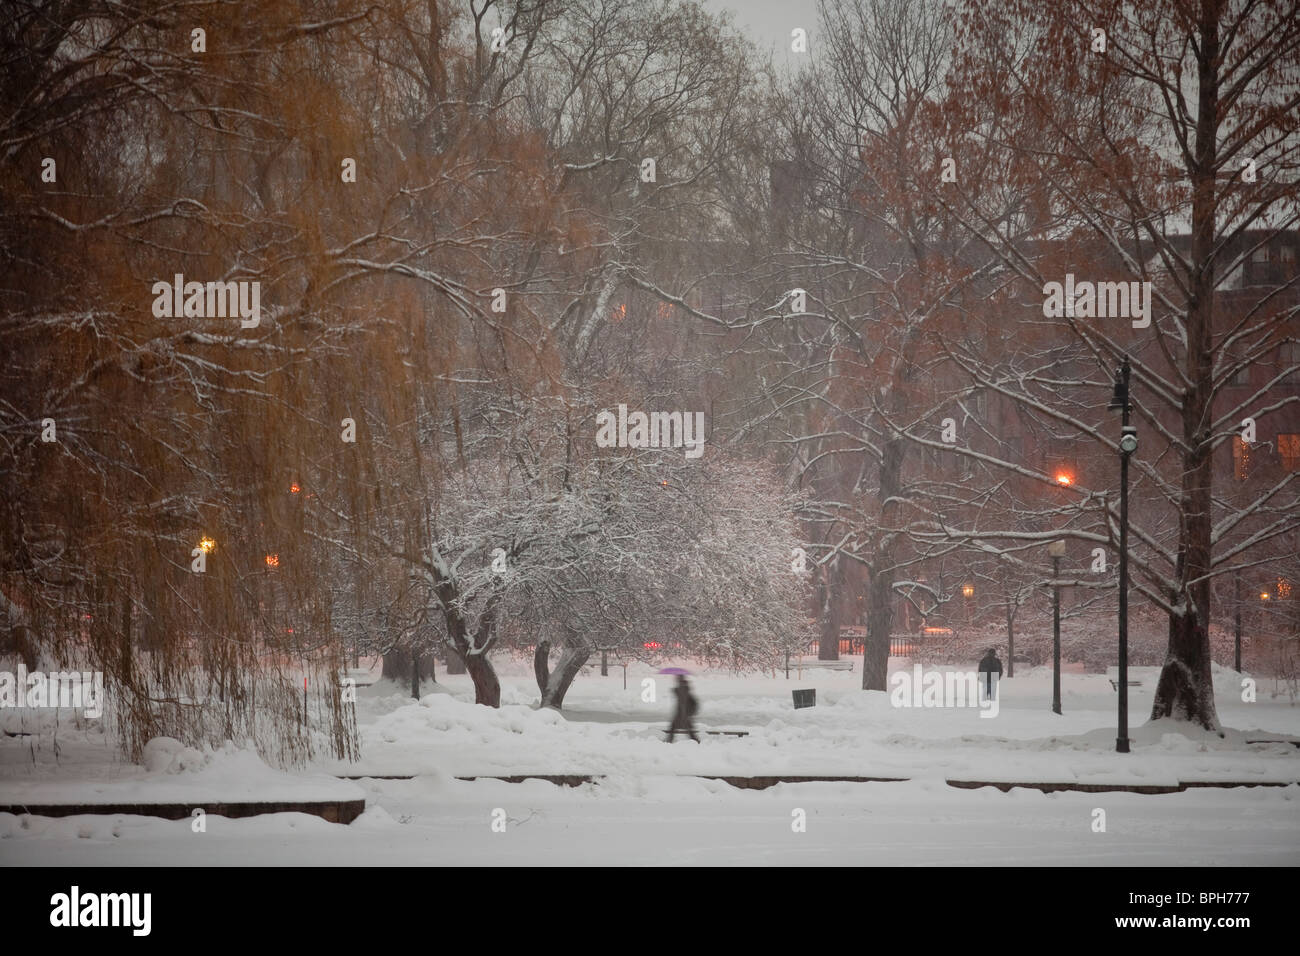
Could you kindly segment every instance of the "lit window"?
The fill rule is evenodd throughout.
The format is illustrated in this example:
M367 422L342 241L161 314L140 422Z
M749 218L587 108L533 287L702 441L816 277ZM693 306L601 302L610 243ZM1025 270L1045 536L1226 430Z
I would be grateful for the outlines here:
M1277 439L1278 452L1284 468L1289 472L1300 471L1300 434L1278 434Z
M1241 436L1233 436L1234 479L1244 481L1249 477L1251 446L1242 440Z
M1284 600L1290 597L1292 590L1292 586L1287 578L1283 577L1278 579L1276 591L1278 598Z

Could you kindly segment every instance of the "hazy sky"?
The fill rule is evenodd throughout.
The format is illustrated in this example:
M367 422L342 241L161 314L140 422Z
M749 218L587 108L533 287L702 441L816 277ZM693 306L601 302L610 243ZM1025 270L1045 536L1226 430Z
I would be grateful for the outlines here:
M760 49L776 51L778 64L790 56L791 30L799 26L808 32L810 51L816 41L817 27L816 0L706 0L706 6L711 9L731 11L736 24L747 31Z

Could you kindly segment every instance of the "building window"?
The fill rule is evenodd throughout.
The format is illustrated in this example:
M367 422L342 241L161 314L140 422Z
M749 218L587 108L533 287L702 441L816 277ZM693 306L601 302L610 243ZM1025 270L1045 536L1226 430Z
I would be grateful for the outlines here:
M1278 453L1284 468L1289 472L1300 471L1300 434L1278 434L1277 439Z
M1279 351L1279 371L1291 369L1289 373L1284 376L1283 381L1289 383L1300 383L1300 342L1288 341L1282 345Z
M1282 263L1293 263L1296 261L1296 249L1295 245L1285 244L1279 247L1279 258Z
M1253 250L1251 256L1251 261L1257 263L1267 263L1269 260L1269 247L1265 244L1258 247Z
M1233 436L1234 479L1241 481L1248 479L1250 467L1251 447L1249 443L1244 442L1240 436Z
M1229 385L1234 386L1248 386L1250 383L1250 368L1249 364L1243 364L1231 377L1229 381Z

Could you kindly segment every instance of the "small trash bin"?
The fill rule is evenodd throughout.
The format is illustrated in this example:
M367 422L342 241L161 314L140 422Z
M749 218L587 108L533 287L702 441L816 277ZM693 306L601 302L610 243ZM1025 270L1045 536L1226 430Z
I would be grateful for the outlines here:
M792 691L794 709L806 708L815 706L816 689L797 689Z

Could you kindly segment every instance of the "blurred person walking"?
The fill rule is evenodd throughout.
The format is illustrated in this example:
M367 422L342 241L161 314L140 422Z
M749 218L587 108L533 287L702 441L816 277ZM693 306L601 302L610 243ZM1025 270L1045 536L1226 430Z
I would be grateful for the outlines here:
M669 727L667 731L669 744L674 742L676 733L681 732L687 734L699 744L700 740L694 728L694 717L698 710L698 704L684 673L678 673L674 693L676 700L675 710Z

